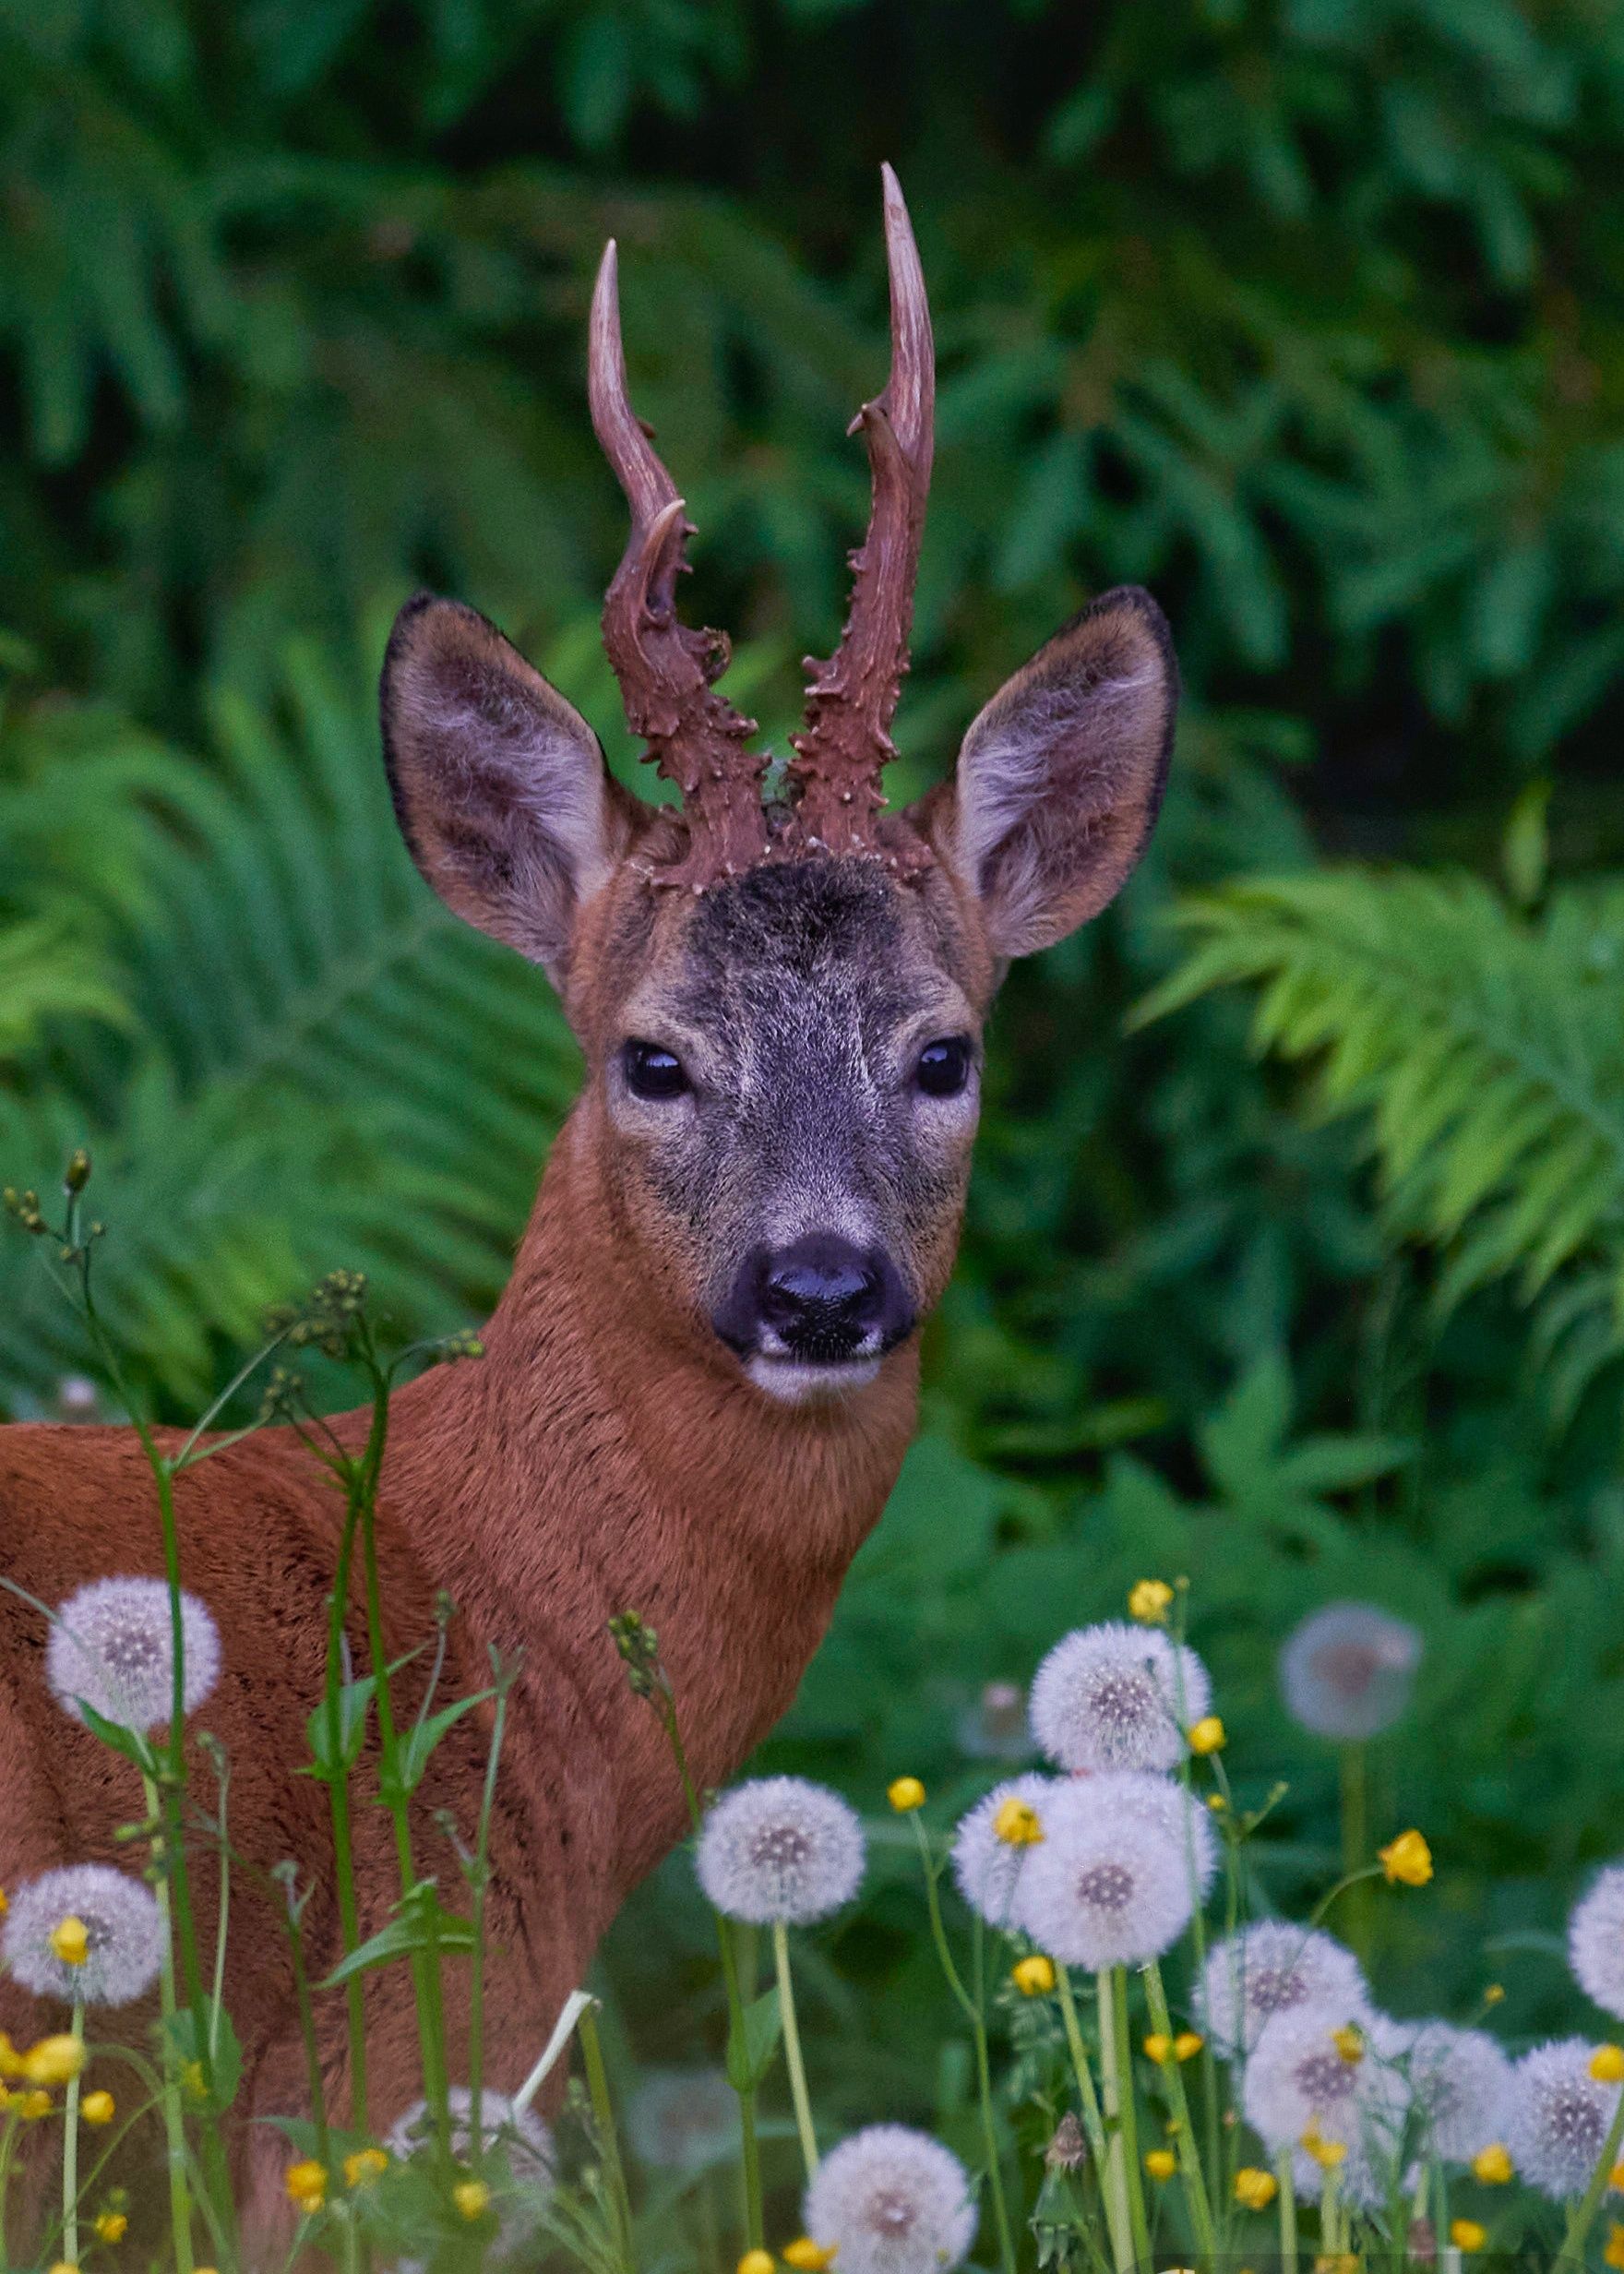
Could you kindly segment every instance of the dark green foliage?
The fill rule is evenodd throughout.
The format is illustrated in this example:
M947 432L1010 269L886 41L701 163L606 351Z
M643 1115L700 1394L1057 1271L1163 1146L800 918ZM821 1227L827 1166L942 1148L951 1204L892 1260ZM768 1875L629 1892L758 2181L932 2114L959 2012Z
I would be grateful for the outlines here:
M398 845L378 765L371 692L388 613L420 581L468 597L503 623L630 760L593 624L625 524L584 414L583 317L603 237L619 234L632 381L700 524L692 611L740 636L731 688L782 739L797 709L796 658L831 637L866 485L844 422L884 371L878 162L897 162L913 204L939 327L939 446L901 786L934 779L976 706L1073 608L1113 580L1151 582L1175 623L1189 693L1165 821L1121 910L1012 980L997 1025L964 1265L927 1345L927 1435L773 1755L878 1800L889 1774L921 1773L942 1812L988 1779L954 1735L985 1680L1022 1679L1063 1626L1110 1612L1142 1572L1188 1573L1248 1785L1293 1784L1260 1852L1265 1895L1291 1900L1331 1861L1334 1762L1283 1719L1272 1652L1301 1612L1337 1593L1377 1596L1427 1630L1421 1705L1378 1761L1379 1830L1418 1820L1439 1852L1437 1892L1379 1914L1386 1993L1468 2005L1487 1971L1505 1973L1512 2028L1575 2017L1543 1945L1583 1863L1623 1847L1617 1396L1624 1092L1619 1010L1624 459L1619 438L1624 41L1615 10L1570 0L1136 0L1087 10L1029 0L38 0L0 13L0 1170L43 1188L83 1141L114 1234L99 1266L108 1319L160 1402L193 1408L264 1309L334 1263L363 1265L403 1331L478 1316L498 1288L577 1059L542 979L439 913ZM856 1921L808 1964L807 2020L823 2106L858 2115L940 2113L973 2153L965 2065L922 2066L939 2032L902 1826ZM619 1947L627 2029L651 2055L720 2041L705 1924L675 1864ZM32 1242L0 1247L0 1404L46 1411L84 1355ZM1320 1066L1321 1114L1252 1043Z

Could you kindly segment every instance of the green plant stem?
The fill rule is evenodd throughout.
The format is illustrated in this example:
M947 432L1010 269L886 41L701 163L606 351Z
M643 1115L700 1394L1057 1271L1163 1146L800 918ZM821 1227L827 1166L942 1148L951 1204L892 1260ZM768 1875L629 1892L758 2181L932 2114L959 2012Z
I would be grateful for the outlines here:
M1278 2184L1279 2228L1282 2274L1298 2274L1299 2255L1296 2200L1292 2150L1289 2147L1281 2150L1274 2160Z
M156 1875L154 1890L161 1920L160 2002L163 2038L161 2053L162 2098L172 2235L178 2274L192 2274L191 2214L186 2172L186 2150L173 2025L177 2009L165 1833L157 1789L150 1777L142 1777L149 1814L156 1827L153 1849Z
M593 2005L583 2007L578 2023L591 2100L602 2151L618 2256L624 2274L636 2274L631 2210Z
M343 1633L361 1502L352 1484L346 1490L346 1512L329 1610L325 1699L328 1746L331 1769L328 1784L341 1938L346 1957L360 1945L359 1909L354 1870L348 1770L342 1736ZM367 2074L364 1981L358 1974L345 1982L352 2121L357 2133L367 2129Z
M77 2069L66 2089L64 2115L63 2171L62 2174L64 2258L75 2268L79 2262L78 2158L79 2118L79 2076ZM75 2001L69 2028L83 2058L84 2034L84 2009L82 2002Z
M1093 2160L1105 2211L1116 2274L1132 2274L1132 2242L1122 2198L1109 2184L1107 2144L1104 2117L1081 2034L1069 1969L1057 1964L1057 1986L1066 2037L1080 2096L1084 2128Z
M1369 1857L1368 1759L1366 1746L1355 1741L1340 1747L1340 1799L1343 1875L1358 1886L1347 1907L1343 1927L1350 1944L1363 1963L1369 1961L1372 1918L1367 1891L1361 1879Z
M13 2104L7 2108L0 2133L0 2274L8 2274L10 2262L6 2228L6 2215L11 2171L20 2118Z
M471 2148L476 2160L481 2151L485 1969L485 1919L489 1880L489 1841L497 1773L505 1735L508 1690L506 1682L498 1682L491 1744L488 1753L477 1826L472 1887L472 1921L473 1942L471 1967L468 2037Z
M950 1953L940 1907L937 1866L917 1812L909 1814L924 1870L929 1923L937 1957L950 1991L971 2028L977 2068L978 2096L989 2181L1003 2274L1014 2274L1014 2246L1004 2190L992 2093L990 2061L978 1961L976 1994L966 1990Z
M292 1957L296 2004L305 2060L317 2159L332 2176L332 2160L326 2104L313 2005L304 1949L301 1920L295 1909L291 1886L284 1918Z
M1149 2233L1137 2145L1137 2123L1128 2019L1126 1970L1121 1966L1105 1969L1096 1977L1106 2120L1115 2118L1116 2130L1112 2143L1122 2179L1135 2267L1148 2264L1150 2254Z
M772 1924L772 1944L783 2042L793 2103L806 2178L811 2179L818 2169L818 2155L797 2020L786 1925L780 1920Z
M1180 2063L1170 2055L1166 2074L1176 2127L1176 2144L1185 2192L1199 2254L1212 2258L1218 2248L1213 2219L1198 2143L1194 2134ZM1148 2005L1152 2029L1171 2041L1174 2033L1159 1963L1153 1960L1143 1971Z
M1613 2118L1596 2165L1583 2196L1569 2213L1558 2267L1582 2266L1585 2244L1624 2142L1624 2089L1620 2090Z

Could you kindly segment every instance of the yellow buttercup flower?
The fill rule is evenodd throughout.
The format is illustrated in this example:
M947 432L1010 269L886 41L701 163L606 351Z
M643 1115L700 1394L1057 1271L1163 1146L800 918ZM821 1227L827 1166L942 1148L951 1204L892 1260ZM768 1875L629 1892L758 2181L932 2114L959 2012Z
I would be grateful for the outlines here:
M60 2033L40 2041L21 2057L21 2074L31 2083L43 2086L65 2085L80 2073L87 2058L81 2040L69 2033Z
M1486 1987L1483 1995L1483 2002L1486 2006L1491 2006L1504 2001L1506 1993L1503 1986L1498 1982L1492 1982Z
M102 2126L112 2123L116 2112L113 2096L107 2089L97 2089L85 2096L80 2108L81 2121L93 2126Z
M389 2158L384 2150L376 2147L367 2147L346 2157L342 2167L346 2185L352 2189L370 2182L388 2169Z
M48 2274L80 2274L80 2270L75 2262L64 2261L54 2262Z
M1624 2048L1609 2043L1598 2047L1592 2056L1588 2065L1590 2076L1597 2081L1607 2083L1624 2082Z
M1388 1883L1419 1887L1428 1883L1433 1875L1432 1856L1427 1841L1418 1830L1412 1828L1402 1833L1377 1852Z
M1165 2064L1172 2054L1173 2043L1171 2037L1163 2032L1157 2031L1145 2036L1142 2044L1142 2049L1147 2058L1158 2066Z
M490 2189L486 2184L475 2178L470 2178L457 2184L452 2190L453 2200L460 2217L471 2222L483 2217L490 2204Z
M1042 1823L1037 1812L1029 1802L1012 1797L1003 1801L995 1817L993 1827L996 1837L1006 1844L1015 1847L1040 1844L1045 1837Z
M1334 2029L1331 2034L1341 2059L1349 2065L1356 2065L1364 2059L1366 2049L1366 2041L1362 2030L1355 2025L1348 2024Z
M1043 1954L1032 1954L1019 1960L1011 1969L1011 1980L1023 1996L1032 1997L1047 1993L1056 1988L1057 1975L1053 1961Z
M23 2121L36 2121L49 2114L53 2106L49 2092L42 2088L35 2088L15 2097L13 2103Z
M1482 2251L1487 2240L1487 2229L1477 2221L1464 2218L1456 2218L1450 2226L1450 2238L1452 2244L1463 2252L1470 2253Z
M1141 1579L1131 1587L1127 1599L1130 1616L1139 1622L1149 1624L1165 1624L1166 1613L1174 1598L1174 1590L1166 1582L1154 1579Z
M1236 2172L1234 2184L1235 2199L1245 2208L1260 2211L1266 2209L1273 2201L1278 2192L1278 2182L1272 2172L1257 2167L1244 2167Z
M1624 2226L1613 2221L1609 2227L1608 2237L1603 2252L1604 2262L1608 2268L1624 2268Z
M1176 2155L1172 2151L1165 2149L1154 2149L1148 2152L1143 2159L1145 2169L1151 2177L1159 2181L1167 2181L1175 2175L1177 2166Z
M1221 1750L1226 1742L1226 1731L1222 1718L1215 1715L1208 1715L1196 1722L1188 1732L1188 1741L1192 1752L1200 1756L1210 1755Z
M745 2253L737 2263L736 2274L776 2274L773 2260L770 2253L761 2248L752 2248Z
M1345 2144L1323 2137L1317 2126L1310 2126L1301 2136L1299 2145L1325 2171L1334 2170L1345 2160L1347 2150Z
M832 2266L838 2255L838 2246L821 2246L808 2237L803 2236L791 2242L782 2252L783 2262L800 2274L820 2274Z
M51 1932L47 1939L52 1952L64 1964L76 1967L85 1965L89 1956L88 1930L81 1920L71 1914L63 1919Z
M1503 2143L1494 2142L1486 2147L1473 2158L1471 2167L1475 2176L1480 2183L1487 2184L1509 2184L1514 2174L1514 2168L1508 2148Z
M122 2211L108 2211L98 2215L93 2223L93 2231L100 2241L109 2244L114 2244L123 2240L128 2226L128 2217Z
M892 1809L898 1813L911 1813L923 1806L926 1798L925 1787L917 1777L904 1776L895 1779L888 1786L887 1798Z
M0 2079L14 2079L23 2075L23 2058L18 2053L8 2034L0 2030Z
M1172 2050L1176 2060L1181 2064L1186 2063L1200 2053L1203 2048L1205 2039L1199 2033L1188 2029L1179 2033L1174 2038Z
M1215 1792L1207 1796L1206 1806L1213 1814L1223 1814L1227 1809L1229 1804L1225 1794Z
M284 2176L284 2186L290 2200L307 2215L319 2210L326 2201L327 2173L321 2161L306 2158L289 2167Z

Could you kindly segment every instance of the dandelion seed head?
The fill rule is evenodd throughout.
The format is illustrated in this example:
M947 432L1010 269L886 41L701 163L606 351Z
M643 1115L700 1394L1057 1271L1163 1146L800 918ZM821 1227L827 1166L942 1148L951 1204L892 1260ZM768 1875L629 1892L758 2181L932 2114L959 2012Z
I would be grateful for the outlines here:
M482 2154L500 2156L514 2184L494 2194L499 2214L498 2231L491 2248L499 2256L511 2256L520 2244L531 2239L539 2212L553 2189L556 2175L556 2150L550 2127L530 2109L517 2112L510 2098L488 2088L481 2090L480 2136ZM432 2146L435 2135L434 2118L425 2100L420 2100L397 2121L384 2142L390 2155L403 2163ZM451 2154L459 2164L472 2163L472 2093L466 2087L454 2086L447 2092ZM422 2274L422 2261L400 2260L396 2274Z
M145 1884L112 1867L86 1863L53 1871L14 1890L0 1935L0 1953L18 1984L35 1995L93 2007L120 2007L138 1998L158 1978L164 1933L156 1897ZM86 1930L86 1955L82 1964L67 1964L52 1949L51 1934L67 1916L78 1919Z
M1030 1712L1033 1740L1048 1758L1068 1770L1170 1770L1185 1753L1184 1729L1208 1714L1212 1689L1205 1668L1192 1650L1174 1644L1157 1628L1107 1622L1071 1633L1057 1645L1040 1665L1031 1691Z
M722 1797L706 1816L697 1848L696 1866L701 1887L711 1904L726 1916L756 1923L807 1924L828 1915L850 1899L861 1883L866 1847L858 1817L843 1800L825 1787L790 1776L745 1781Z
M1624 2018L1624 1862L1611 1864L1602 1871L1570 1915L1569 1925L1569 1959L1576 1980L1594 2003L1615 2017Z
M1407 1708L1425 1645L1420 1631L1369 1603L1348 1601L1330 1604L1303 1620L1288 1637L1280 1654L1279 1677L1286 1708L1301 1725L1319 1735L1348 1742L1372 1738L1395 1723Z
M1045 1802L1044 1843L1031 1849L1014 1895L1015 1921L1044 1951L1064 1964L1085 1966L1093 1970L1116 1964L1142 1964L1162 1954L1182 1932L1192 1915L1192 1895L1186 1852L1177 1834L1152 1813L1137 1813L1116 1805L1111 1789L1119 1779L1090 1777L1063 1784Z
M1029 1753L1025 1691L1010 1681L992 1681L984 1685L974 1705L962 1711L956 1723L960 1751L972 1759L1018 1761Z
M1187 1880L1193 1861L1197 1894L1203 1902L1215 1879L1221 1861L1220 1845L1210 1811L1172 1777L1142 1771L1102 1772L1088 1781L1101 1803L1161 1826L1176 1843Z
M961 2264L973 2241L977 2223L965 2169L950 2152L925 2134L902 2125L874 2124L850 2136L829 2153L806 2190L802 2221L806 2234L823 2247L836 2249L838 2274L946 2274Z
M1392 2063L1372 2056L1350 2063L1337 2041L1336 2027L1323 2009L1278 2012L1260 2030L1245 2066L1243 2101L1245 2116L1273 2153L1292 2148L1300 2192L1316 2196L1324 2184L1324 2167L1299 2148L1306 2133L1347 2150L1338 2168L1340 2190L1346 2199L1369 2208L1386 2199L1389 2178L1402 2145L1407 2092L1403 2078Z
M1558 2201L1580 2193L1586 2187L1598 2160L1618 2103L1620 2087L1598 2082L1588 2071L1595 2048L1582 2039L1571 2038L1541 2044L1525 2054L1513 2069L1513 2101L1506 2138L1517 2172L1537 2189Z
M1244 2056L1273 2017L1299 2011L1322 2014L1331 2027L1368 2019L1372 2009L1364 1975L1355 1956L1330 1935L1283 1921L1263 1921L1246 1927L1211 1948L1197 1988L1195 2005L1215 2049L1227 2057Z
M955 1878L965 1902L996 1928L1006 1929L1016 1921L1015 1897L1021 1876L1039 1844L1011 1844L998 1837L995 1826L1001 1811L1011 1799L1030 1806L1045 1821L1049 1798L1061 1789L1057 1780L1034 1771L999 1784L968 1813L957 1826L950 1859Z
M155 1578L127 1577L97 1580L78 1590L60 1606L51 1629L46 1656L46 1679L63 1709L81 1719L79 1699L106 1719L146 1732L169 1723L173 1706L173 1650L171 1604L167 1584ZM182 1593L185 1711L195 1711L213 1691L221 1667L218 1628L206 1607L193 1595Z
M1395 2062L1407 2081L1411 2102L1422 2127L1422 2150L1449 2162L1468 2163L1487 2147L1503 2138L1510 2124L1514 2093L1513 2065L1498 2042L1487 2032L1433 2020L1413 2027L1379 2024L1374 2040L1379 2054Z
M693 2173L730 2157L737 2144L737 2099L722 2070L710 2067L655 2069L646 2072L627 2104L627 2120L628 2137L639 2159L649 2168Z

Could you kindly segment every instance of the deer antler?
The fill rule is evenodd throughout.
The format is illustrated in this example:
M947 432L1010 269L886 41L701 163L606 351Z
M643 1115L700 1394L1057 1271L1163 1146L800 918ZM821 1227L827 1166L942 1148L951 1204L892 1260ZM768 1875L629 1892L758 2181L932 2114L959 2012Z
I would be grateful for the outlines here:
M935 368L932 333L922 269L899 183L889 163L883 171L892 352L890 377L882 395L863 406L849 431L863 430L872 466L873 502L866 541L851 557L854 575L850 611L837 652L824 664L809 657L806 730L794 737L789 776L800 787L795 823L802 841L838 853L881 850L897 868L918 868L930 857L922 842L898 832L879 845L876 817L886 805L880 770L896 753L889 731L907 664L914 586L933 455Z
M675 615L675 586L692 530L675 484L628 403L619 312L616 245L611 239L602 258L591 305L588 390L594 430L631 509L631 537L606 596L603 620L604 646L620 686L627 723L644 740L661 775L679 785L688 829L688 847L680 861L655 871L659 882L699 890L763 858L769 847L759 784L767 761L743 748L756 725L712 689L731 656L725 634L686 628Z

